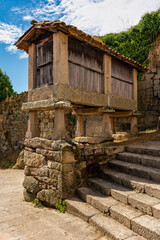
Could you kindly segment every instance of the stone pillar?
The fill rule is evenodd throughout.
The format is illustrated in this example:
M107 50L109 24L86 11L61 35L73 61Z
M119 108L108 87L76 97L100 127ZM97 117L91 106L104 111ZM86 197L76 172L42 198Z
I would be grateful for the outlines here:
M132 116L131 121L131 134L133 135L137 135L138 131L137 124L137 116Z
M29 45L29 50L28 65L28 91L33 90L35 88L36 72L36 48L35 44L31 43L33 44L30 47Z
M56 110L55 108L55 121L54 126L53 139L56 140L61 139L65 139L66 134L65 123L65 117L64 119L65 110L61 108L57 108Z
M112 93L111 92L111 57L105 54L104 55L103 62L104 78L104 94Z
M38 122L37 111L30 111L29 114L28 124L28 128L26 134L26 138L30 138L39 137L40 135L40 131L38 126Z
M103 114L102 125L102 137L111 138L112 138L113 133L111 127L111 120L109 116L109 114L105 113Z
M65 34L59 31L59 32L53 34L53 72L53 84L60 84L58 83L69 85L68 74L68 36Z
M75 135L76 137L80 137L84 136L84 116L82 115L77 115L77 127Z

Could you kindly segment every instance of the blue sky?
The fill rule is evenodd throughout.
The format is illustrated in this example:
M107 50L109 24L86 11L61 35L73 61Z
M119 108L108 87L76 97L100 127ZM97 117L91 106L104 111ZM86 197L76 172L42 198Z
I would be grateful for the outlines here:
M27 90L28 66L28 61L27 54L15 48L14 44L23 33L31 26L29 22L33 19L38 21L45 20L53 21L57 19L64 21L68 24L71 24L92 35L101 35L112 32L118 32L127 30L131 26L137 24L141 17L143 15L147 12L156 11L160 6L160 0L87 0L23 0L0 0L0 67L10 78L15 91L19 93Z

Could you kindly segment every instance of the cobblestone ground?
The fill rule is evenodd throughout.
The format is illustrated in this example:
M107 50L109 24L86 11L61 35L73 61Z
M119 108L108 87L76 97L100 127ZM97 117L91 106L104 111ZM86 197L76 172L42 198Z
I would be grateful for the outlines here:
M22 170L0 170L0 240L83 240L104 240L108 239L99 232L88 224L82 220L67 213L63 214L53 209L43 208L38 209L33 207L32 203L28 203L23 200L23 189L22 184L24 175Z

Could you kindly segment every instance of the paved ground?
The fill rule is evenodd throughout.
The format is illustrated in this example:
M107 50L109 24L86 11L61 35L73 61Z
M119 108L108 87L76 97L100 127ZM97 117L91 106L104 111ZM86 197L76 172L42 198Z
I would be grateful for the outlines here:
M108 240L102 234L82 220L67 213L60 213L53 209L49 209L45 208L41 209L35 208L33 207L32 203L28 203L23 200L23 189L22 185L23 179L23 170L0 170L0 240L83 240Z

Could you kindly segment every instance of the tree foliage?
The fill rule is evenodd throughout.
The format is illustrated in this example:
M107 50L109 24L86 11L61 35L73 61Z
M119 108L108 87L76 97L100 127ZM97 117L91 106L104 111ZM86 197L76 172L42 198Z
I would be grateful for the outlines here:
M13 89L12 85L9 78L6 73L2 73L4 72L0 69L0 101L1 101L7 98L7 96L9 97L13 95L15 95L15 93Z
M148 58L149 50L154 44L160 31L160 9L157 9L159 10L149 13L147 13L143 16L138 24L132 27L128 30L124 32L107 34L99 37L104 43L110 47L123 55L133 59L134 60L142 64L147 65L148 63Z

